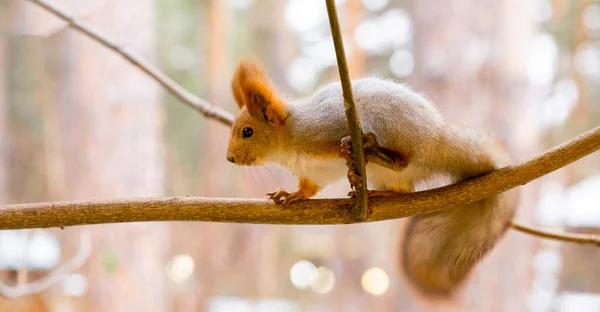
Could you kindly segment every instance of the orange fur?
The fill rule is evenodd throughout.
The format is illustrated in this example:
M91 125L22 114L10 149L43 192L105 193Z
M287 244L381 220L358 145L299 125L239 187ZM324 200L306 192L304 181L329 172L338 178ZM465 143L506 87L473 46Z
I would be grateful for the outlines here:
M251 59L247 59L239 62L235 70L231 85L233 96L240 108L246 107L251 115L255 118L260 119L278 124L282 124L287 116L285 107L285 103L278 95L275 88L271 84L263 68L257 61Z
M298 192L302 194L303 194L304 198L309 198L317 194L321 188L317 185L313 183L309 180L302 177L299 181Z
M250 59L240 60L237 65L232 79L231 85L234 98L238 104L239 107L242 108L246 106L247 100L246 92L244 92L244 86L248 79L255 79L265 81L269 81L264 70L256 60Z

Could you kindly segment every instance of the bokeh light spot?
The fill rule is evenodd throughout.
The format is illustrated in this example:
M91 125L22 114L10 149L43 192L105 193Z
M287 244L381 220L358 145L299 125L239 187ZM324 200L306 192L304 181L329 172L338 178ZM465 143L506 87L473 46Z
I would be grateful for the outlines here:
M389 287L389 280L388 276L385 271L379 268L370 268L364 273L361 279L361 284L364 290L374 295L380 295L386 292Z

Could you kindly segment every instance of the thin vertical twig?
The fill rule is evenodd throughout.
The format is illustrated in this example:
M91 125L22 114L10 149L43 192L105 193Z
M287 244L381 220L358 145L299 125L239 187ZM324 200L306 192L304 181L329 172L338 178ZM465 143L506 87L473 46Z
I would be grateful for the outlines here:
M356 203L352 210L352 214L355 219L359 221L363 221L367 218L368 194L366 176L366 168L363 146L363 136L354 101L347 63L344 48L337 12L334 0L326 0L326 4L328 13L331 31L335 49L340 79L342 86L345 110L352 141L352 156L354 164L354 171L359 177L358 181L350 181L351 185L356 189Z

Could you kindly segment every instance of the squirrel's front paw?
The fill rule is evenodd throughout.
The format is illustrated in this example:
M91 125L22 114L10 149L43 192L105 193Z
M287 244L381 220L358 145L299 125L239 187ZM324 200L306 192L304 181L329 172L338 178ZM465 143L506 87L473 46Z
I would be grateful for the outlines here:
M350 136L345 136L341 141L341 145L340 156L346 160L346 164L348 168L347 176L352 188L356 188L360 187L363 183L363 178L356 172L356 168L354 164L352 153L353 152L352 147L352 141Z
M342 138L340 148L341 146L340 154L344 159L352 160L352 139L350 135ZM371 150L378 147L376 139L374 134L370 132L363 134L363 148L366 154Z
M293 202L307 198L304 194L300 192L296 192L290 193L286 191L283 189L277 189L279 190L266 194L268 195L270 200L272 200L277 204L284 206L288 206Z
M275 203L280 204L281 204L282 200L281 199L282 197L286 197L290 195L290 193L289 193L283 189L279 188L281 189L276 190L276 191L265 194L269 196L269 200L273 200Z
M395 171L402 171L408 164L407 156L401 153L379 145L373 133L365 133L363 136L363 144L365 160L367 163L371 162ZM350 136L346 136L341 141L340 156L345 159L350 170L356 171L354 165L352 154L352 141ZM349 179L351 179L351 173L349 173Z

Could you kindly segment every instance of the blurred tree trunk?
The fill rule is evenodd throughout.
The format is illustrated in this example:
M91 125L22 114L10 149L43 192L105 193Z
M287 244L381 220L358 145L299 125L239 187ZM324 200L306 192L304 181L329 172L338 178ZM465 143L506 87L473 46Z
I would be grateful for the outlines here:
M227 13L220 0L208 0L204 14L206 18L204 38L205 42L205 59L202 70L205 74L207 100L212 103L227 103L227 99L223 96L228 89L227 79L228 75L227 67L228 53L226 48L227 40ZM220 282L231 262L229 246L232 229L229 224L207 223L199 230L201 256L198 258L198 269L203 282L199 306L195 310L206 311L210 298L220 293L221 288L225 285ZM197 192L203 196L217 196L227 193L227 176L223 175L227 163L225 159L225 148L229 133L228 129L217 123L209 121L204 124L203 136L205 148L201 157L201 176L202 182ZM224 146L216 154L214 148Z
M44 168L40 161L44 152L41 142L41 133L36 125L41 123L43 115L39 108L42 103L39 90L44 88L44 79L39 78L44 75L46 55L43 38L21 33L18 25L31 24L37 25L38 20L29 20L23 9L25 5L16 1L3 1L0 5L0 202L14 202L37 201L46 199L46 185L44 179ZM41 292L16 298L0 298L0 311L49 312L49 305ZM9 269L2 273L0 278L4 284L25 286L35 275L28 271L29 264L22 263L19 269Z
M7 137L5 143L7 147L7 177L6 186L11 202L44 201L47 188L44 174L45 172L42 161L44 153L42 141L42 132L39 127L43 122L42 112L38 108L42 105L39 101L40 90L44 88L42 76L45 69L44 65L46 54L43 37L31 35L18 26L23 25L38 25L38 20L31 21L28 16L23 2L14 3L14 9L10 12L12 19L10 27L11 35L6 38L5 54L11 60L6 63L6 108L5 112Z
M412 0L411 7L414 25L415 72L413 82L417 89L425 92L443 111L450 121L467 123L483 131L492 131L505 142L516 159L521 160L537 152L537 130L531 125L536 125L533 105L529 105L526 65L528 58L528 46L534 32L533 13L533 4L527 1L509 0L498 1L462 0L443 1L435 0ZM534 250L533 238L509 231L508 235L482 263L473 277L464 298L462 310L477 311L525 311L531 281L531 261ZM520 220L531 220L536 183L522 188ZM424 310L414 304L413 311Z
M562 12L568 14L568 16L562 16L572 22L566 25L571 26L571 40L567 43L570 49L569 53L571 57L575 57L579 49L590 43L592 40L591 32L586 27L584 23L584 10L595 1L591 0L581 0L570 3L568 12ZM570 117L577 121L569 126L572 128L569 134L569 139L574 133L578 134L595 125L593 118L594 114L590 112L588 101L589 92L588 91L586 77L579 71L572 66L568 66L578 88L579 96L576 104ZM566 181L568 185L576 182L576 178L571 181ZM571 168L572 166L567 167Z
M278 89L283 92L288 92L286 74L287 65L290 64L295 54L296 44L294 40L294 35L290 30L285 23L285 10L286 2L278 0L263 0L255 2L251 9L251 15L248 21L251 28L250 38L253 38L249 42L252 53L261 59L270 78L277 83ZM264 13L269 11L269 15Z
M223 6L222 1L216 0L209 0L206 12L207 24L205 36L206 58L202 70L206 75L206 96L209 102L222 105L232 101L229 89L228 53L227 49L228 37L228 13ZM217 122L207 122L204 131L207 148L203 151L208 152L218 147L222 147L218 154L212 153L205 153L202 158L204 170L202 172L204 183L201 183L201 190L207 196L215 196L226 190L228 181L223 175L228 164L225 158L225 150L229 136L229 129Z
M92 199L126 197L161 196L164 188L162 147L163 123L158 86L149 78L110 51L69 28L63 36L65 47L61 67L60 114L63 151L68 169L65 176L68 199ZM169 311L171 307L167 292L164 268L169 239L168 226L163 223L141 223L91 226L94 250L85 269L90 280L84 311ZM85 20L115 40L118 45L123 46L151 62L154 58L154 47L155 13L154 2L141 0L123 1L112 0L101 3Z
M7 115L8 107L7 100L8 96L7 94L8 90L6 86L7 85L8 65L8 55L9 25L10 20L8 14L10 11L8 5L10 5L12 1L3 1L0 5L0 203L9 203L7 182L8 180L8 134Z
M357 27L363 20L366 14L364 7L361 0L349 0L342 11L345 15L343 20L345 21L343 29L344 29L343 33L348 45L345 49L348 56L348 65L351 78L352 79L362 78L367 70L367 64L366 53L361 49L358 46L355 39L355 31Z

